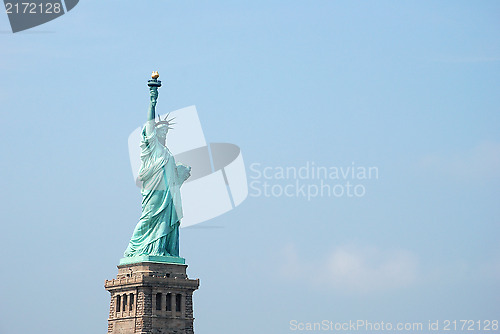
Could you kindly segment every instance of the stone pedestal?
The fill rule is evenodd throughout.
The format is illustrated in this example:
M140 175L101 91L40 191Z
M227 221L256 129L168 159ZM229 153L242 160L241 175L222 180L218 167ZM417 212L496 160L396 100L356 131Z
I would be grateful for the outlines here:
M119 265L116 279L105 281L105 289L111 293L110 311L108 322L108 334L194 334L193 323L194 319L193 314L192 294L199 286L199 280L188 279L186 272L187 264L143 262Z

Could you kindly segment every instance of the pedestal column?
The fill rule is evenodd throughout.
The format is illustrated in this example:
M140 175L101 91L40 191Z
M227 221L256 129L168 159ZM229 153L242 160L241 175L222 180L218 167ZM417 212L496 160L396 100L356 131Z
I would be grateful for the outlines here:
M111 293L110 309L108 321L108 334L194 334L193 324L194 320L192 298L193 292L199 288L199 280L189 279L186 273L187 265L183 264L143 262L131 264L119 265L116 279L105 281L105 289ZM169 299L170 304L166 303Z

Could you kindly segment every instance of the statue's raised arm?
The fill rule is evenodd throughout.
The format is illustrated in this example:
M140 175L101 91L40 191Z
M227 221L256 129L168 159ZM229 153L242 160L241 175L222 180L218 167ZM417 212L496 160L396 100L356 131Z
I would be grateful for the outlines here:
M149 136L152 134L155 124L155 112L158 96L158 88L161 87L161 81L158 80L159 75L157 71L152 73L152 79L148 81L148 85L150 90L150 101L147 118L146 129L146 135Z

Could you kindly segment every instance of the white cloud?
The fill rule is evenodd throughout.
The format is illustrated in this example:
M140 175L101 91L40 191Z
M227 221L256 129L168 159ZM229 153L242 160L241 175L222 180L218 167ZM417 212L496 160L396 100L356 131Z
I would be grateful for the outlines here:
M421 261L417 255L407 250L400 249L394 250L383 250L375 247L341 246L334 249L321 258L311 260L307 255L299 255L294 244L290 244L283 248L278 261L281 265L279 269L280 279L303 283L304 282L314 285L321 289L328 289L340 292L366 294L382 292L406 288L418 284L450 284L450 282L475 281L479 284L490 281L498 281L500 277L500 254L472 262L461 259L451 259L439 264L427 265Z
M500 255L493 255L485 258L479 258L474 261L468 261L460 258L450 259L438 265L426 268L422 280L447 285L453 282L474 282L479 285L500 280Z
M464 56L450 56L446 57L436 58L432 60L437 62L454 63L479 63L492 62L496 62L500 61L500 57L492 56L468 56L470 57Z
M432 170L455 177L469 179L488 179L500 176L500 143L490 142L483 142L471 149L457 153L443 156L431 155L425 157L420 161L420 165L423 169Z
M492 278L490 279L500 280L500 256L497 256L497 257L483 262L479 264L477 273L478 272L481 277Z
M417 257L409 251L403 250L387 250L383 251L376 248L364 248L352 246L344 246L336 248L324 258L312 262L306 258L300 258L293 245L289 245L283 249L283 257L281 273L289 278L309 279L311 283L331 288L337 290L364 293L402 288L411 285L417 280L418 264Z

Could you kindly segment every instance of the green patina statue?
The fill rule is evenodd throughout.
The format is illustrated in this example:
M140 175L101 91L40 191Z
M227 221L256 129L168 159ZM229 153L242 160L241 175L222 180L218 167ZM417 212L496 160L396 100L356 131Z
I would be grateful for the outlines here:
M128 246L120 263L122 264L136 262L145 260L150 261L184 263L184 259L179 257L179 227L182 216L182 210L180 194L180 188L184 181L189 179L191 168L176 162L166 145L166 136L172 125L172 119L167 120L168 116L162 121L158 115L158 122L155 122L155 112L158 96L158 89L161 85L161 81L157 80L159 76L157 72L153 72L152 79L147 82L150 89L150 104L146 123L142 130L141 151L141 166L138 177L142 185L142 213Z

